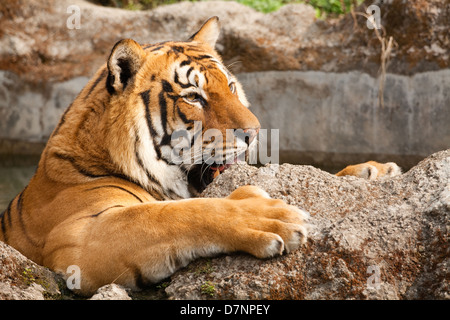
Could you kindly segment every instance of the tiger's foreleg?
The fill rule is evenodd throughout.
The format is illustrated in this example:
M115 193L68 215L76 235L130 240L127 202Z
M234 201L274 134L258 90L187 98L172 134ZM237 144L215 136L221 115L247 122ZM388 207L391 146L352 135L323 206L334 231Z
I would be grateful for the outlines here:
M286 204L282 201L269 198L265 192L256 187L241 187L232 193L229 197L221 199L204 198L190 199L178 201L154 202L123 208L117 207L95 216L89 216L65 223L51 233L47 242L46 250L45 264L55 270L65 273L68 266L75 265L81 269L81 294L91 294L100 286L113 282L133 288L160 281L196 258L237 251L243 251L260 258L267 258L297 249L306 239L307 234L305 222L307 215L304 211Z

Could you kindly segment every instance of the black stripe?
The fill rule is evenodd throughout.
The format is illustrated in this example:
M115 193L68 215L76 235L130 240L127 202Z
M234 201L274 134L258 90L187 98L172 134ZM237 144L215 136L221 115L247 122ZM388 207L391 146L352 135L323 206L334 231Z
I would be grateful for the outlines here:
M145 278L142 273L139 267L137 266L133 266L129 268L132 270L132 271L134 275L135 284L138 288L143 289L148 288L152 283L152 282Z
M161 140L160 145L166 146L164 145L170 145L171 137L170 135L166 134L165 134Z
M84 98L85 101L90 95L98 84L107 74L107 70L105 69L104 69L97 79L96 79L88 92Z
M11 216L10 209L11 211L12 202L15 200L13 199L9 204L6 210L1 213L1 228L3 236L4 242L7 243L8 241L8 237L6 233L6 228L5 219L8 215L8 219L9 227L11 227Z
M189 59L188 59L186 60L185 60L180 63L180 67L182 67L186 65L188 65L193 62Z
M193 136L192 136L190 144L191 148L194 148L195 144L195 141L197 137L195 134L195 131Z
M154 128L153 123L151 117L149 106L150 100L150 90L149 90L142 92L140 95L143 100L145 107L146 118L149 129L150 134L154 139L157 135L156 131Z
M168 81L164 80L162 80L162 87L165 92L173 92L173 90L172 86Z
M113 209L111 208L125 207L122 205L116 205L109 207L97 213L90 216L91 217L97 217L101 214L108 210Z
M150 90L145 90L147 91L144 91L140 93L141 97L142 98L146 108L148 108L150 99Z
M176 83L183 88L187 88L194 87L194 85L190 83L185 84L180 82L179 79L178 72L176 71L175 70L174 81Z
M136 138L135 143L135 154L137 163L140 167L146 174L148 178L153 184L158 185L162 190L162 186L160 182L153 174L148 171L143 162L140 156L138 147L137 146L140 141L137 131L136 129L135 131ZM161 157L161 151L158 144L157 146L156 143L155 139L153 139L153 143L155 147L155 151L157 152L158 159L161 159L168 164L167 160Z
M23 233L28 241L34 246L36 247L40 247L38 243L32 239L31 238L27 231L23 218L23 211L22 213L24 195L27 188L26 186L25 189L19 194L16 207L16 212L19 218L19 220Z
M137 183L131 178L125 175L117 173L116 173L94 174L82 168L77 164L75 159L69 156L57 153L53 153L55 156L62 160L69 161L74 167L80 173L90 178L98 178L113 177L125 180L131 183L137 184L139 187L139 184Z
M159 94L159 103L160 107L161 121L163 128L165 134L167 135L167 102L164 96L164 91L162 90Z
M190 68L189 68L186 74L186 78L189 79L189 77L190 73L195 69L192 67Z
M7 208L5 213L5 217L7 216L8 220L8 224L10 228L12 224L11 217L11 210L12 204L14 200L15 199L12 199L9 204Z
M184 47L180 46L172 46L172 50L174 50L180 53L184 53Z
M139 154L138 150L136 150L135 153L137 161L138 164L141 168L146 174L149 180L153 183L159 186L161 186L160 180L159 182L146 168Z
M209 55L200 55L198 56L193 56L192 58L196 59L197 60L212 59L213 59L213 57Z
M150 51L156 51L164 47L164 44L168 41L163 41L165 42L161 42L154 44L147 44L141 47L144 49L147 49L154 48Z
M187 43L185 46L188 51L192 51L201 52L201 53L205 52L204 49L201 48L195 45L194 45Z
M152 49L151 48L151 52L154 52L159 50L163 48L165 46L158 46L156 47Z
M167 98L170 98L174 103L178 100L180 96L176 95L173 95L167 94Z
M177 107L177 112L182 121L186 124L194 123L194 120L192 120L188 119L186 115L181 111L179 107Z
M146 107L148 107L150 99L150 90L146 90L146 91L140 93L141 97L142 98L144 103Z
M162 41L164 42L160 42L153 44L148 44L141 46L145 49L154 48L150 51L156 51L164 47L164 45L168 42L170 41Z
M155 129L154 128L149 107L150 99L150 90L148 90L141 93L141 97L143 100L145 107L145 111L147 123L149 130L149 132L153 142L154 149L159 160L161 157L161 151L156 141L156 139L158 135ZM136 131L136 137L139 137L137 133ZM138 142L137 140L136 143Z
M132 192L122 187L114 185L105 185L101 186L95 187L85 190L87 191L90 191L102 188L115 188L126 192L134 197L141 203L143 203L143 200L135 194Z
M152 191L156 192L160 201L166 198L171 198L170 196L162 186L160 182L152 173L148 171L143 162L139 154L138 150L136 146L139 141L137 137L135 144L135 154L137 162L137 163L140 167L146 174L148 178L152 183L153 184ZM169 165L173 165L178 166L174 164L170 164L170 163L167 159L163 158L161 158L165 163ZM149 191L148 192L153 196L156 198L154 194Z
M19 197L17 201L16 207L16 211L20 217L22 214L23 198L23 196L25 192L26 188L17 196Z
M76 170L81 174L87 177L92 178L96 178L105 176L109 176L107 175L98 175L91 172L80 166L73 157L55 152L55 153L52 154L59 159L66 161L69 161L74 168Z

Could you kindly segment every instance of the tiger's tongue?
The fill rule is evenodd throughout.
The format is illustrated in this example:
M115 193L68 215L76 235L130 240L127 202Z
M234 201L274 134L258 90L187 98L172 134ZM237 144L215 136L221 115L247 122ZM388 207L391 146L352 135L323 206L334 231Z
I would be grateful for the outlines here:
M234 163L230 164L229 163L221 165L217 167L209 167L214 171L213 175L213 178L215 178L221 174L221 173L227 169L233 164L237 163L237 157L236 157L233 162Z
M222 165L217 167L212 167L210 168L214 171L213 178L215 178L232 165L230 164L224 164L226 165Z

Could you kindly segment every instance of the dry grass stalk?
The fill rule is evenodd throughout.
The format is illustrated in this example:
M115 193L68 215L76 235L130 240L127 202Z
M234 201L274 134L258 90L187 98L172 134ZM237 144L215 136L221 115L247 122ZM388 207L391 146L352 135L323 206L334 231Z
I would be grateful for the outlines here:
M379 78L379 85L378 98L380 106L384 109L384 91L386 76L386 71L390 56L393 49L397 45L395 41L391 35L388 40L386 37L386 31L384 27L380 25L376 25L376 19L362 12L354 12L352 7L351 15L352 14L354 21L354 25L357 29L356 14L364 17L371 22L374 26L373 31L374 29L375 34L381 45L380 63ZM380 34L379 30L382 30L383 35Z

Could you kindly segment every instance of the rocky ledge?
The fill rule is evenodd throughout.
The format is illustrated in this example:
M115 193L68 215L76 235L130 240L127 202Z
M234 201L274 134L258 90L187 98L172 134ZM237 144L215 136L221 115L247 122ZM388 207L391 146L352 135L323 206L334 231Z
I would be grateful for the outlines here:
M290 254L267 260L259 260L245 254L237 254L209 259L200 259L174 274L162 287L169 299L450 299L450 256L449 243L450 221L450 149L432 155L404 174L387 180L369 181L353 177L338 177L310 166L298 166L287 164L266 166L259 168L246 165L236 165L219 176L204 192L204 197L224 197L240 186L250 184L260 186L274 198L278 198L309 211L311 215L308 242L304 247ZM57 276L28 260L13 249L0 242L0 299L22 299L71 298ZM94 299L128 299L137 297L120 287L113 285L101 288ZM147 298L141 294L138 299Z
M174 275L166 291L172 299L383 299L450 299L450 260L449 243L450 221L450 149L432 155L404 174L388 180L369 181L353 177L337 177L310 166L280 165L271 165L259 168L243 165L236 166L227 170L203 193L207 197L224 197L240 186L249 184L260 186L274 198L280 198L311 213L308 245L293 253L269 260L259 260L247 255L241 254L197 261Z

